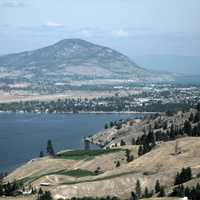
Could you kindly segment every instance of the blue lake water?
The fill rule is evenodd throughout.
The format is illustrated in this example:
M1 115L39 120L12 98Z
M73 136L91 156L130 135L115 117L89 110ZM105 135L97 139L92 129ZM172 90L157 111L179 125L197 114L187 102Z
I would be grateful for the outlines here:
M0 172L10 171L14 169L20 165L26 162L32 158L38 157L40 150L46 151L46 144L48 139L51 139L55 150L58 151L65 149L77 149L83 148L82 137L87 136L94 134L103 128L105 123L121 119L133 118L136 116L132 114L26 114L4 113L0 113Z

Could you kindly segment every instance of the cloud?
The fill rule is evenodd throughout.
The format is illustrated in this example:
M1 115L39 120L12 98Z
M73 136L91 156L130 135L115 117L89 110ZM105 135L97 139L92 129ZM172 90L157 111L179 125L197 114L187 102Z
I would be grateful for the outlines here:
M130 33L129 32L122 29L117 30L113 31L112 30L112 34L113 36L123 38L131 36L130 35Z
M48 21L45 25L49 27L62 27L65 26L61 23L60 23L53 21Z
M84 37L92 37L94 35L93 31L92 31L88 29L82 29L81 31L80 29L80 33L78 30L77 34L79 34L83 36Z
M0 0L0 6L9 8L22 7L23 7L27 4L22 3L21 1L13 0L4 0L2 3Z

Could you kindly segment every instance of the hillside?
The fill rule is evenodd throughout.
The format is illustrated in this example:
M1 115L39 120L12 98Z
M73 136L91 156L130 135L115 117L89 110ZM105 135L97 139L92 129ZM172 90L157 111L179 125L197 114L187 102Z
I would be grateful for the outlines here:
M175 129L183 129L185 121L188 120L191 114L194 116L197 115L198 117L198 113L196 109L191 109L187 112L179 111L178 113L171 115L167 115L164 113L158 114L153 117L147 115L144 119L138 119L121 122L114 122L118 124L110 128L101 131L89 138L88 138L91 142L92 143L102 146L112 147L113 146L119 146L122 139L126 144L131 144L134 137L135 141L138 137L138 136L142 136L144 134L148 134L150 130L154 132L155 135L166 134L171 130L172 124L174 128ZM192 125L194 126L197 124L195 123Z
M175 152L176 141L163 142L150 152L140 157L129 163L124 160L125 158L123 151L106 153L95 157L77 159L77 157L73 159L66 158L64 159L48 158L36 159L19 168L8 176L7 179L11 180L16 179L23 179L27 183L35 187L39 187L43 185L43 189L51 191L55 199L62 198L80 197L87 196L96 196L100 197L105 196L117 196L123 199L129 198L131 193L135 188L136 180L139 179L141 183L142 189L146 186L150 189L154 187L156 180L160 180L160 184L165 185L166 190L170 189L174 182L174 178L177 172L180 171L184 167L190 166L192 169L194 178L200 171L200 163L198 150L200 147L200 138L185 137L177 140L181 153L176 155ZM93 172L99 166L102 172L96 175L88 174ZM119 160L121 162L121 166L117 168L115 166L115 162ZM132 152L134 152L134 146L132 146Z
M173 80L172 76L168 74L154 72L140 67L132 61L126 56L110 48L98 45L79 39L65 39L57 43L37 50L36 50L2 56L0 56L0 82L12 84L23 84L24 87L35 89L42 89L47 88L47 90L53 90L53 88L58 88L70 86L93 85L99 84L102 85L113 85L131 82L164 82Z
M92 142L100 145L105 148L93 150L65 150L58 153L56 155L33 159L6 176L3 180L4 183L14 183L23 184L25 188L32 188L38 191L40 187L45 191L50 191L55 199L70 199L74 197L82 198L85 197L117 197L121 199L130 199L131 192L135 191L137 181L139 179L142 195L147 187L154 197L157 197L159 193L154 190L156 182L159 180L160 184L164 189L166 195L171 195L177 185L183 183L184 186L195 187L199 183L200 167L199 151L200 145L200 108L198 103L196 109L191 109L187 111L181 111L174 113L156 114L142 119L113 122L113 127L86 139ZM183 168L191 170L190 177L186 181L187 174L181 175L181 179L174 186L176 174L182 172Z

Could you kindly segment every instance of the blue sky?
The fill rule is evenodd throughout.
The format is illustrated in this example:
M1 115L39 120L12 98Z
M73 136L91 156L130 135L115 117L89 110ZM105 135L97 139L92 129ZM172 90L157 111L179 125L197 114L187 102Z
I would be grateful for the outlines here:
M51 44L65 38L80 38L100 44L112 47L133 58L138 56L151 55L167 55L190 56L200 56L200 28L199 24L200 16L200 0L0 0L0 54L4 54L37 48Z

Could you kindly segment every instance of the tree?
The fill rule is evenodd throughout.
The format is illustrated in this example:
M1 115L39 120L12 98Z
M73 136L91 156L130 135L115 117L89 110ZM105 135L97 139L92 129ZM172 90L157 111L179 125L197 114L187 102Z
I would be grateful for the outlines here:
M155 186L155 193L159 193L160 191L160 184L159 180L157 180Z
M123 140L120 141L120 146L125 146L126 144L127 143Z
M101 172L101 168L100 167L96 167L98 168L93 172L97 175Z
M191 112L189 119L190 122L193 122L194 118L193 112L192 114Z
M108 129L108 124L106 123L104 127L104 129Z
M43 192L41 189L38 194L38 196L37 200L53 200L51 193L48 191ZM40 194L39 195L39 193L40 193Z
M90 150L90 141L86 138L84 138L84 149L86 150Z
M192 128L190 122L186 120L184 124L184 132L189 135L191 134L191 130Z
M135 187L137 197L140 198L141 196L141 186L139 178L136 183L136 189Z
M40 153L39 157L44 157L44 155L43 151L40 151Z
M111 120L110 122L110 127L111 129L114 125L114 124Z
M55 156L54 147L53 149L52 141L50 140L48 140L47 145L47 153L52 156Z
M138 151L138 156L142 156L144 154L143 151L143 147L144 146L140 145Z
M196 123L200 121L200 112L198 111L195 115L194 119L194 123Z
M157 196L161 197L165 197L166 196L164 187L162 186L161 185L159 195Z
M173 140L175 139L175 131L173 123L170 128L170 139Z
M181 184L188 181L192 179L192 172L190 167L186 168L182 168L181 173L178 172L175 178L175 185Z
M200 103L198 103L197 106L197 110L200 111Z
M43 190L40 188L38 192L38 199L40 199L40 196L44 195L43 194Z
M0 182L0 196L4 195L3 194L3 186Z
M147 187L145 187L144 196L144 198L149 198L150 196L149 197L149 192Z
M116 167L120 167L120 162L118 161L117 160Z
M126 149L126 158L127 162L130 162L134 160L134 159L133 155L130 155L130 150L128 149Z
M131 144L134 145L136 144L135 138L132 138Z
M131 192L131 200L138 200L139 199L135 193L136 192Z

